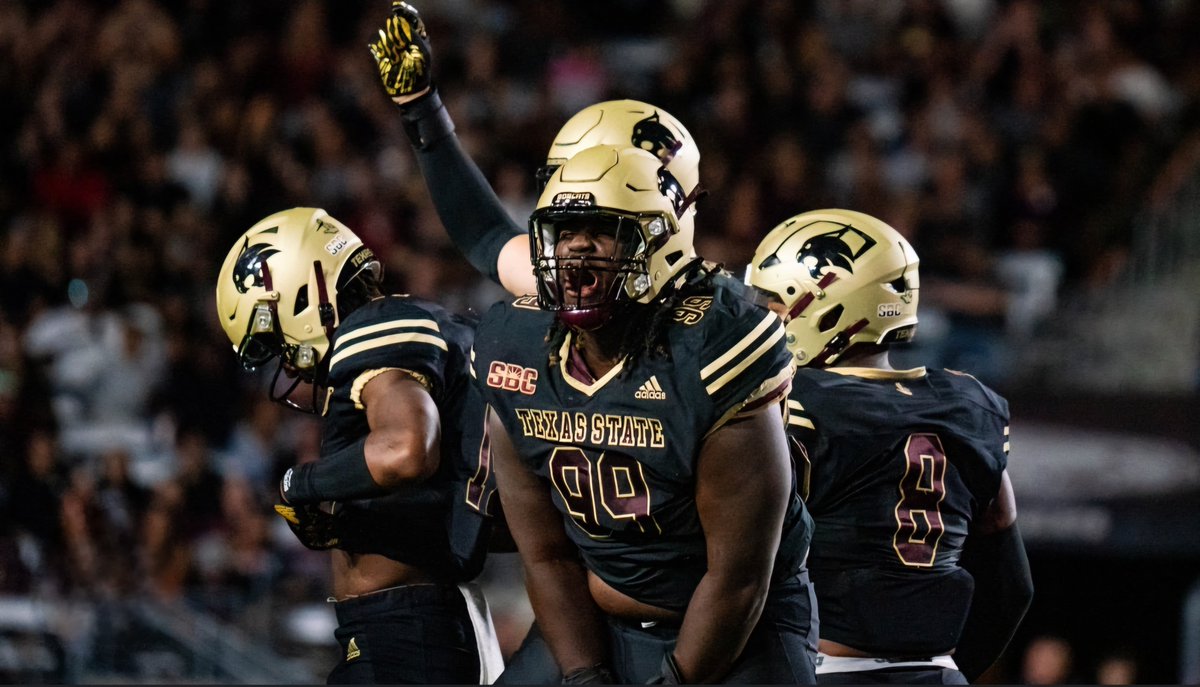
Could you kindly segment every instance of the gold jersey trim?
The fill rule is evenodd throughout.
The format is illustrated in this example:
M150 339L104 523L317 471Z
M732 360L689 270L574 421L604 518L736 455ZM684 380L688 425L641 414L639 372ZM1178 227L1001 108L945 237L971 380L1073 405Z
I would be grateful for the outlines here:
M773 334L760 344L756 349L718 378L706 386L706 392L711 396L751 366L779 341L784 337L785 330L777 316L771 313L765 321L755 331L752 335L756 340L764 326L772 324L772 319L777 326ZM747 337L738 346L736 351L731 349L731 353L737 353L744 349L752 341L751 337ZM702 371L702 381L707 375ZM790 378L790 364L787 371Z
M889 370L878 368L854 367L831 367L825 369L829 372L846 376L852 376L866 379L891 381L898 380L913 380L925 378L927 372L925 366L906 370Z
M788 399L786 404L789 412L787 416L787 424L790 426L797 426L816 430L812 420L802 415L805 410L802 404L798 401Z
M701 370L701 377L703 382L731 361L760 337L773 323L778 324L781 334L783 329L781 321L771 312L746 336L735 344L722 355Z
M589 397L592 396L605 386L608 382L619 374L625 362L625 358L621 359L612 369L603 376L590 384L585 383L575 378L569 371L567 366L570 355L570 348L576 336L574 332L568 332L559 351L559 367L560 373L568 385Z
M403 343L425 343L433 345L444 351L448 351L448 347L442 338L436 335L410 332L381 337L349 346L336 352L330 362L330 371L339 362L359 353L377 348Z
M350 399L357 410L365 410L365 405L361 400L361 394L367 383L383 373L391 371L398 371L407 375L416 381L428 392L432 395L432 386L430 380L424 375L404 368L394 367L386 367L367 370L359 375L352 384L350 392Z
M775 403L765 404L743 413L745 407L754 403L773 393L779 391L781 387L787 385L790 389L790 381L793 373L793 369L790 363L774 375L763 382L745 399L728 410L717 421L705 434L705 439L733 419L749 417L769 409L778 408ZM784 389L779 400L783 401L786 397L787 389Z
M431 319L407 319L403 320L395 320L363 327L338 338L336 348L340 349L346 343L355 339L389 330L407 328L419 328L428 329L440 333L440 329L435 321Z

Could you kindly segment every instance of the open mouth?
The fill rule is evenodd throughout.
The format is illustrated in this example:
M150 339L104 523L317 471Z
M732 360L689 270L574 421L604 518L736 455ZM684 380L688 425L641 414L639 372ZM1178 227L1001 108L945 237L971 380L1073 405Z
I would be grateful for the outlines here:
M580 266L563 270L563 283L565 295L578 304L587 301L599 291L600 277L595 271Z

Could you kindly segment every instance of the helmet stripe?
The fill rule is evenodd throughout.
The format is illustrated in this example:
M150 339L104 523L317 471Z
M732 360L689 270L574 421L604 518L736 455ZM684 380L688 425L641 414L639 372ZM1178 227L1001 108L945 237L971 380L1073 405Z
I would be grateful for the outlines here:
M816 298L816 294L810 291L801 296L788 312L789 319L799 316ZM832 272L827 272L820 280L817 284L818 289L823 290L833 283L838 279L837 275Z

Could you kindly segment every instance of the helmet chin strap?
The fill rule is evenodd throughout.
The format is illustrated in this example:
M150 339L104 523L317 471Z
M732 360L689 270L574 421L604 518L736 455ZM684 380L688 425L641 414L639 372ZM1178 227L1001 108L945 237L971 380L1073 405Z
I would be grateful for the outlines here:
M333 338L333 330L336 318L334 308L328 297L327 287L320 261L314 259L313 264L316 277L318 296L318 312L320 321L325 331L327 340L331 345Z
M809 364L810 367L823 367L830 364L831 360L840 355L848 346L852 337L868 325L868 320L864 318L837 333L813 359Z

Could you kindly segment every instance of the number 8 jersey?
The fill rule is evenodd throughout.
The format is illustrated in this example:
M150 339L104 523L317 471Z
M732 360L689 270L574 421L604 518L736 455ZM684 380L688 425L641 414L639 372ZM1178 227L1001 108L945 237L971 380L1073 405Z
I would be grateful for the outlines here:
M821 637L883 657L940 655L956 646L970 606L974 584L971 574L957 565L971 524L998 493L1008 453L1008 409L1006 401L969 375L946 370L897 371L859 368L798 369L789 398L788 436L816 529L808 564L821 612Z
M667 326L668 355L627 358L599 380L578 379L571 368L573 335L566 336L553 366L546 336L555 315L538 309L534 296L495 305L477 328L473 362L478 385L503 424L523 462L546 481L567 533L580 550L586 567L612 587L643 603L683 612L706 568L706 545L694 501L696 462L706 436L733 418L755 412L776 412L790 382L791 368L780 319L719 286L707 294L684 298ZM781 581L801 570L811 534L811 523L797 494L790 501L772 577Z

